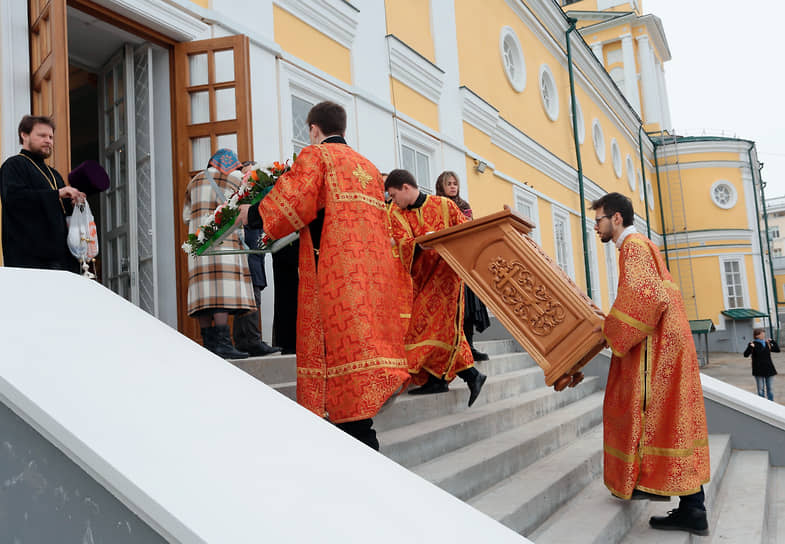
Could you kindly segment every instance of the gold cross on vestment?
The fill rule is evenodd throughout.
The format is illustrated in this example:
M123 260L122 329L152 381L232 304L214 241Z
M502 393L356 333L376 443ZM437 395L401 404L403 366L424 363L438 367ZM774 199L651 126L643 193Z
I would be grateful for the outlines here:
M363 189L366 189L369 182L373 181L373 177L367 172L359 165L357 165L355 170L351 173L359 180L363 187Z

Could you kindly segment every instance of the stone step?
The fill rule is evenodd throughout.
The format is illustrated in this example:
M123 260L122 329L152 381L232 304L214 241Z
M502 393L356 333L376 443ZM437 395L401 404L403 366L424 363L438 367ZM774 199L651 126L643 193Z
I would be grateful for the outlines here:
M563 447L539 460L482 493L469 501L471 505L519 533L526 534L545 520L556 510L569 500L600 475L602 470L602 428L600 424L594 429Z
M650 502L644 512L620 542L627 544L687 544L693 537L698 542L703 542L705 538L696 536L692 537L689 533L678 531L665 532L651 529L649 525L649 519L653 516L663 516L670 510L678 507L679 499L674 497L669 503L659 502ZM732 454L730 435L709 435L710 459L710 469L711 481L704 485L705 501L709 517L710 525L715 510L714 506Z
M618 542L645 509L648 501L624 501L613 497L605 486L602 477L598 477L587 486L532 534L527 535L529 539L540 544L602 544Z
M767 490L769 478L769 451L750 451L734 450L731 457L715 506L716 522L711 529L711 542L742 542L746 544L762 543L767 521Z
M293 355L269 355L264 357L250 357L246 359L233 360L229 360L230 363L265 383L269 385L296 381L296 357Z
M510 338L511 339L501 340L475 341L474 345L476 349L489 355L498 355L506 353L524 352L523 348L514 340Z
M595 393L525 425L471 444L412 468L415 473L461 499L466 500L480 493L582 435L601 422L603 393Z
M770 467L769 476L768 520L767 544L780 544L785 543L785 467Z
M515 397L473 408L456 414L432 418L418 423L379 433L378 437L382 447L382 453L404 466L411 467L467 445L522 425L537 418L546 417L553 411L599 391L600 381L596 378L588 378L578 387L557 393L550 387L538 388Z
M400 395L392 404L377 415L374 419L376 431L384 431L426 420L438 415L446 415L466 411L469 393L467 385L458 377L450 386L450 390L446 393L419 396L404 394ZM487 404L513 397L540 387L544 387L544 374L538 366L498 375L490 375L472 409L477 409Z

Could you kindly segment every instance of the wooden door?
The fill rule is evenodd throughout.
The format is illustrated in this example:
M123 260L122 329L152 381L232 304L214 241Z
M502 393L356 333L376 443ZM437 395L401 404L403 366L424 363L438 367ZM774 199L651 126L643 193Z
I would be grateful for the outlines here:
M241 161L252 159L251 99L250 92L249 44L247 36L237 35L226 37L175 44L173 57L174 89L173 107L175 119L175 178L174 182L175 222L175 246L177 270L178 310L178 327L180 331L195 339L200 337L197 322L187 316L187 288L188 282L187 257L180 247L187 237L187 226L181 221L186 185L197 172L205 169L210 158L217 149L224 147L235 150Z
M58 170L66 181L70 165L68 54L67 39L66 0L29 0L31 83L31 114L36 115L46 115L52 117L56 125L53 150L49 163Z

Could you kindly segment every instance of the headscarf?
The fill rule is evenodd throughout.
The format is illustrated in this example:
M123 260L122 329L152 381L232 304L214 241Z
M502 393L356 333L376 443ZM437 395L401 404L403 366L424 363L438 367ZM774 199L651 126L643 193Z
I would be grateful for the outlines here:
M472 217L472 212L469 203L460 197L458 192L455 196L448 196L445 191L444 186L448 178L453 177L457 182L459 178L453 171L444 171L437 178L435 186L437 196L442 196L450 199L455 203L464 215L471 219Z
M208 163L208 167L212 166L218 170L224 175L228 175L229 173L242 167L242 164L233 150L227 148L223 148L216 151L209 161Z

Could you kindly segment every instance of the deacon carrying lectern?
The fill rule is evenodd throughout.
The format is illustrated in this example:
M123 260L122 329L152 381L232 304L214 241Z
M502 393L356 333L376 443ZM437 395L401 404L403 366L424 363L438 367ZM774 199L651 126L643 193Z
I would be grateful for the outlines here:
M528 235L534 225L514 212L507 210L417 238L416 242L423 246L434 248L544 370L546 384L560 390L577 384L584 377L580 370L605 346L600 329L604 319L602 312Z

